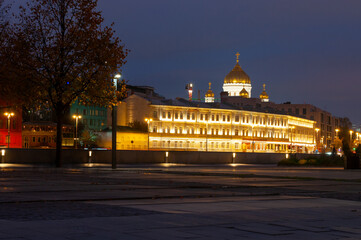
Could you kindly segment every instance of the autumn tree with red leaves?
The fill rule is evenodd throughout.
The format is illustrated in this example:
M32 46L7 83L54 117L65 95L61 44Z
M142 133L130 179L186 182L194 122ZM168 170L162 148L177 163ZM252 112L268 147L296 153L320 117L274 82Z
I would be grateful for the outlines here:
M125 64L125 58L128 52L122 44L119 38L114 36L114 30L108 26L103 26L103 18L97 8L97 0L30 0L21 10L14 25L9 46L9 59L17 77L12 79L15 90L19 96L25 96L30 101L39 104L48 104L55 112L57 121L56 158L55 162L57 167L61 167L62 133L62 125L72 103L77 99L86 104L94 104L108 106L116 104L115 88L112 83L112 79L115 73L119 71L121 66Z

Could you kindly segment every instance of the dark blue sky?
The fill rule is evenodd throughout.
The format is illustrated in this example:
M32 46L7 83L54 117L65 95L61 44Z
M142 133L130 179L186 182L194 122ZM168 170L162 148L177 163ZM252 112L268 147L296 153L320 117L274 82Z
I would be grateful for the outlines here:
M287 101L294 103L310 103L326 110L337 116L347 116L355 123L361 123L360 95L361 87L361 0L304 0L300 1L282 0L144 0L99 0L99 6L107 23L114 22L116 33L131 51L123 70L123 76L133 85L153 85L159 93L169 98L187 97L184 87L186 83L193 82L196 89L200 89L203 96L210 80L214 92L219 96L225 75L234 67L236 51L240 53L240 64L252 80L252 96L259 96L263 83L267 83L267 91L272 101L279 103Z

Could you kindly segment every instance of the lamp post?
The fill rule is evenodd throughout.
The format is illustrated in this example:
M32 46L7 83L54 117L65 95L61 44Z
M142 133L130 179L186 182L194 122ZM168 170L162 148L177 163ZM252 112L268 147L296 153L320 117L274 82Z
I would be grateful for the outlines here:
M319 128L315 128L316 134L316 148L318 151L318 141L319 143L318 138L318 132L321 130Z
M116 137L117 129L116 131L117 125L117 102L112 108L112 169L116 169L117 160L116 157ZM114 76L113 83L115 87L115 91L114 93L116 96L117 87L117 83L120 78L121 78L121 74L118 73Z
M148 128L148 152L149 150L149 137L150 131L149 126L150 128L150 122L154 121L153 120L152 118L145 118L145 122L147 122Z
M8 133L7 138L8 148L10 148L10 131L11 121L11 117L15 116L14 115L14 114L13 112L7 113L9 112L5 112L4 114L8 119Z
M352 142L353 134L353 130L351 130L349 131L350 135L350 149L352 149Z
M338 132L341 130L337 128L336 130L335 128L336 136L338 139Z
M75 119L76 130L75 133L75 149L77 149L78 145L78 120L81 119L82 116L80 115L73 115L73 119Z

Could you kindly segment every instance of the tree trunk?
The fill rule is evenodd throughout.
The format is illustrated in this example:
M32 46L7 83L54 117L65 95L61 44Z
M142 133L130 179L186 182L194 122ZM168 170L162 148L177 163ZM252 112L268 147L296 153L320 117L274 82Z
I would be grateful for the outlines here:
M56 117L57 115L57 120L56 145L56 153L55 166L58 168L62 167L62 133L63 119L63 115L61 110L57 110Z

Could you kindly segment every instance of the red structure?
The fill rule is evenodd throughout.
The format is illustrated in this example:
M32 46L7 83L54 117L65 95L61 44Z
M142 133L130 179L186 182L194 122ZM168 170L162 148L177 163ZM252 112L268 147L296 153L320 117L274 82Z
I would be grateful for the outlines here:
M7 101L0 100L0 148L7 148L8 146L11 148L22 148L22 113L21 109L13 108L11 104L12 103L5 102ZM10 142L8 145L8 134L10 131ZM14 114L10 117L6 116L6 113L10 114L12 113Z

